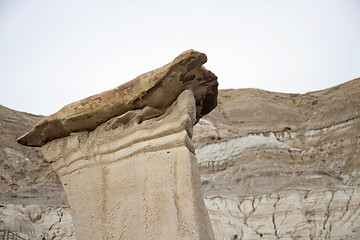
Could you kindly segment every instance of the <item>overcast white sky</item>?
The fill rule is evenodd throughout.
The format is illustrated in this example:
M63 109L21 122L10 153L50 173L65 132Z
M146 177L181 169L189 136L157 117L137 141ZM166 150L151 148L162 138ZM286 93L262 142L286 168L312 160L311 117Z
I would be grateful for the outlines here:
M302 93L327 88L360 77L360 0L267 0L201 1L193 0L171 1L144 1L100 0L96 1L58 0L0 0L0 104L11 108L36 114L47 115L57 111L66 104L115 87L128 81L143 73L168 63L183 51L191 48L206 53L209 61L204 66L217 75L220 89L235 88L259 88L272 91Z

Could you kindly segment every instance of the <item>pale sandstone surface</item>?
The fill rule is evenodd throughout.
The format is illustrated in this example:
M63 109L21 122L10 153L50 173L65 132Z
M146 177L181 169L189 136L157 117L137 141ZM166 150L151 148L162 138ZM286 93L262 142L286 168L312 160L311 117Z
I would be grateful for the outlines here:
M52 239L56 240L60 239L65 240L75 240L74 232L73 228L72 217L68 206L58 207L48 207L36 205L26 205L2 204L0 207L0 228L4 226L11 231L26 239L33 240L41 240L45 239L48 240Z
M77 239L170 239L214 239L208 215L200 190L200 177L192 140L192 128L201 117L211 111L217 104L217 77L202 66L207 60L205 54L190 50L181 54L173 61L165 66L142 75L131 81L112 90L98 94L68 105L50 116L43 119L29 132L18 139L19 143L30 146L42 146L42 152L60 178L70 205Z
M195 148L201 171L203 193L216 239L342 239L355 240L360 239L359 214L360 209L359 196L360 175L359 164L359 120L360 80L357 79L333 88L305 94L289 94L275 93L254 89L220 90L218 107L208 115L201 119L194 129ZM18 196L18 204L25 199ZM33 197L33 201L44 201ZM69 222L68 227L73 227Z
M194 94L196 102L196 119L198 120L203 116L211 111L217 104L217 78L212 72L207 70L202 65L208 60L205 54L192 50L188 50L181 54L171 62L162 67L143 74L132 80L116 88L84 99L70 104L64 107L59 111L49 116L44 118L29 132L17 140L20 144L31 146L41 146L54 139L68 136L73 132L77 132L87 130L92 131L98 126L114 117L122 115L132 110L143 109L146 107L157 110L157 113L152 111L143 113L142 118L146 119L163 112L176 100L180 93L189 88ZM125 117L132 118L129 115Z
M292 189L266 194L245 197L217 195L205 197L205 202L209 212L216 239L338 239L359 239L360 235L360 192L359 188L340 188L336 189L332 188L319 188L311 190Z
M143 115L141 110L135 110L130 122L118 121L125 116L114 117L91 132L84 132L72 133L69 137L53 140L42 147L45 156L59 175L65 190L71 208L74 221L77 239L168 239L171 235L171 239L212 239L213 235L209 219L200 190L200 179L192 141L192 128L196 121L195 98L189 89L180 94L177 100L160 116L141 122L136 120Z

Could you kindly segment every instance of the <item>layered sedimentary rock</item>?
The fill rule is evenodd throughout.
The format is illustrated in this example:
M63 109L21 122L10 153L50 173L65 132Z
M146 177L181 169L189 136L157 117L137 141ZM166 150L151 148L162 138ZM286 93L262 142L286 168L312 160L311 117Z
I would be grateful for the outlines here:
M52 170L48 163L45 161L40 149L26 147L16 143L16 139L29 130L43 117L21 112L15 111L0 105L0 194L10 191L15 191L22 188L39 183L59 182L57 175Z
M225 195L209 195L205 197L205 202L208 209L212 225L216 239L310 239L357 240L360 236L360 206L360 192L359 188L331 188L327 187L310 189L293 187L272 193L251 196Z
M2 227L16 233L24 239L48 240L58 239L67 240L75 240L72 217L68 206L58 207L47 206L31 205L0 204L0 230Z
M134 79L116 88L84 99L66 106L59 111L43 119L29 132L17 140L20 144L31 146L42 146L51 140L68 136L71 132L85 131L92 131L98 126L114 117L129 113L123 116L128 120L131 119L131 114L133 110L144 109L140 120L145 120L164 112L177 98L181 92L187 89L191 90L194 94L196 105L196 119L198 120L203 116L210 112L217 104L217 77L211 72L207 70L202 66L207 60L206 55L193 50L189 50L181 54L170 63L162 67L141 75Z
M325 90L304 94L292 94L274 93L256 89L244 89L219 91L219 106L210 114L201 120L194 130L194 139L196 143L196 154L199 162L202 179L202 187L216 239L359 239L360 235L360 141L360 78Z
M19 143L31 146L41 146L45 156L60 177L71 208L77 239L213 239L213 233L200 190L200 179L192 139L192 128L201 117L211 111L217 105L217 77L201 65L207 60L204 54L191 50L183 53L168 65L145 74L115 89L88 98L66 106L58 112L42 120L28 133L20 138Z
M219 90L219 105L209 114L201 119L194 129L195 149L201 172L203 193L216 239L332 239L355 240L360 239L359 217L360 211L359 197L360 173L359 145L360 123L359 119L360 99L360 78L329 89L305 94L288 94L269 92L257 89ZM10 192L5 199L0 197L0 203L8 203L16 201L16 205L42 202L40 208L45 216L46 210L43 206L49 205L55 199L49 195L44 196L41 191L32 188L24 192ZM47 233L49 229L41 227L39 221L11 221L24 231L38 225ZM11 123L15 126L15 117L21 114L7 112L6 116L13 117L0 123ZM28 219L28 212L21 210L12 213L19 219ZM62 222L67 234L71 233L71 223L62 218ZM49 230L55 235L57 240L62 237L61 227L60 232ZM7 220L5 227L10 228L12 222ZM42 197L33 198L37 191ZM0 211L0 220L2 215L10 213ZM18 178L12 177L15 185ZM53 209L61 207L61 203ZM35 160L29 156L30 161ZM27 162L23 160L20 164Z

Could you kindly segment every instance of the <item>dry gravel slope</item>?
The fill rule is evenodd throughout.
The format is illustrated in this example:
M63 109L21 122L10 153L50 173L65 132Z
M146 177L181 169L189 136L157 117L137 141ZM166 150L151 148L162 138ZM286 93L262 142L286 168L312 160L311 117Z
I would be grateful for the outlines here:
M26 113L13 110L0 105L0 193L3 193L16 190L39 183L46 183L50 182L54 183L58 183L58 179L56 175L45 161L40 149L38 148L31 148L20 145L16 141L17 138L32 128L42 117Z
M194 130L194 138L202 179L202 188L214 231L217 239L360 239L360 143L360 79L356 79L335 87L305 94L291 94L277 93L254 89L220 90L218 107L198 123ZM72 239L73 230L68 210L61 210L61 205L66 203L57 178L43 159L39 149L20 146L14 140L32 127L41 117L19 112L0 106L0 203L4 203L0 209L0 221L22 222L28 227L27 235L32 236L42 234L46 236L55 235L57 239ZM23 204L37 204L41 210L38 217L34 217L18 205L14 206L8 203ZM57 225L46 224L44 219L52 219ZM20 221L15 215L24 217ZM56 214L63 211L66 215Z

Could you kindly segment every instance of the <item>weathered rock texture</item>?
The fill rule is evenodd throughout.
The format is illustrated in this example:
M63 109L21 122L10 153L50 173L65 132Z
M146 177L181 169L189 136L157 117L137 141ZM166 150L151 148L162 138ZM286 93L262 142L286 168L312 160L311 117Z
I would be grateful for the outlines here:
M196 154L199 162L202 179L202 187L216 239L360 239L360 87L360 78L329 89L305 94L289 94L275 93L254 89L224 90L219 93L219 106L211 113L200 121L194 129L194 139L196 143Z
M48 163L45 161L40 149L26 147L16 143L16 139L21 136L24 132L28 131L43 117L21 112L15 111L0 105L0 194L10 191L15 191L19 189L39 183L52 183L59 182L57 175L52 170Z
M28 133L17 140L20 144L31 146L41 146L54 139L68 136L70 133L87 130L92 131L98 126L114 117L129 113L124 116L125 120L131 119L131 110L144 109L140 121L145 120L165 111L177 98L184 90L189 89L194 93L196 104L196 119L198 120L203 116L211 111L217 104L217 77L211 72L207 70L202 66L207 60L206 54L190 50L181 54L170 63L162 67L144 74L112 90L98 94L68 105L63 108L59 111L43 119Z
M220 90L218 107L208 115L201 119L194 129L194 141L201 172L203 192L216 239L334 239L355 240L360 239L359 233L360 211L359 197L360 181L359 137L360 131L359 122L360 78L329 89L305 94L286 94L270 92L254 89ZM7 193L5 199L0 194L0 203L31 204L40 204L44 217L47 201L53 203L57 198L50 195L53 191L53 187L44 198L46 184ZM23 114L8 109L3 125L8 127L9 134L24 124L22 118L16 118ZM0 154L1 159L0 164L12 165L15 158ZM36 161L22 147L18 150L32 162ZM30 229L31 225L29 221L22 221L22 230ZM26 169L26 160L20 158L17 166ZM26 211L20 211L17 218L27 218ZM18 177L12 177L14 184L21 188ZM67 229L71 229L71 223L61 220ZM64 201L60 201L53 209L58 209ZM49 181L44 178L37 177L38 181ZM59 234L55 239L60 239L64 235ZM313 123L327 123L322 126ZM31 224L39 225L36 221ZM11 227L10 221L6 226Z
M0 207L0 229L4 227L17 234L25 239L48 240L60 239L65 240L75 240L71 214L68 206L60 207L51 207L35 205L27 205L1 204Z
M19 139L20 143L32 146L42 146L42 150L46 158L58 174L63 185L71 208L77 239L213 239L213 233L200 190L200 179L192 139L192 128L203 115L208 113L217 105L217 77L201 65L207 60L204 54L191 50L183 53L171 63L151 72L142 75L130 82L113 90L99 94L69 105L52 115L40 121L30 132Z

